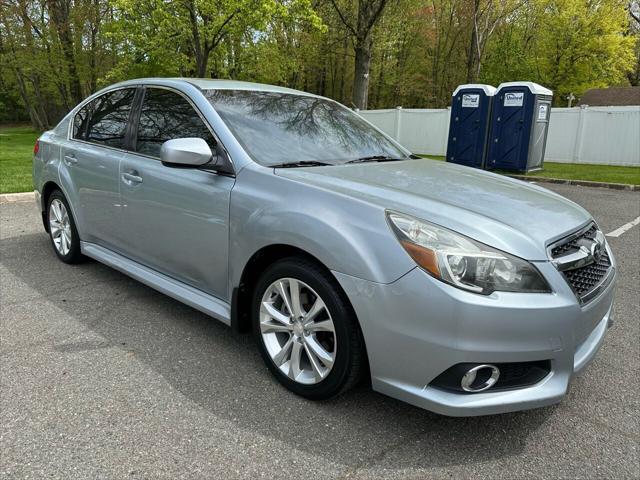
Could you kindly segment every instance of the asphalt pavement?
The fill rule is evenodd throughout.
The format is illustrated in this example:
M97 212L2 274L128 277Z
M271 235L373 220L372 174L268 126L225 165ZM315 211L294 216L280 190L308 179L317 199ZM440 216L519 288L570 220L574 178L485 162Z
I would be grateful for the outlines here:
M557 406L509 414L474 418L444 418L373 392L366 384L332 401L316 403L299 398L280 387L265 368L250 336L234 334L226 326L95 261L69 267L56 259L33 202L0 204L0 478L121 479L230 478L640 478L640 306L640 224L609 241L620 264L613 325L600 352L589 368L573 381L569 395ZM589 209L606 233L640 216L640 193L564 185L547 186Z

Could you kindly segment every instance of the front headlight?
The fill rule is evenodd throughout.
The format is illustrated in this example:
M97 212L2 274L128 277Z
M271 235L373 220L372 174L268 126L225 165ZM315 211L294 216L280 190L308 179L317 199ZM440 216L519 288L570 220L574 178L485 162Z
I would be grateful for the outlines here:
M452 231L403 214L387 212L389 224L403 247L419 266L436 278L462 289L487 295L495 291L549 293L551 289L540 273L531 263L488 246Z

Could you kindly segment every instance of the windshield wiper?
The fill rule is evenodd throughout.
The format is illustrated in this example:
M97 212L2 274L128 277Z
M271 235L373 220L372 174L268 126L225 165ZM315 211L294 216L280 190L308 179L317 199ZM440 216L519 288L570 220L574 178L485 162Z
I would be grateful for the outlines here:
M345 164L361 163L372 162L395 161L400 160L404 160L400 158L397 158L385 155L375 155L363 157L345 162Z
M291 162L272 165L269 167L276 168L293 168L297 167L318 166L322 166L333 165L328 163L312 160L305 160L303 161Z

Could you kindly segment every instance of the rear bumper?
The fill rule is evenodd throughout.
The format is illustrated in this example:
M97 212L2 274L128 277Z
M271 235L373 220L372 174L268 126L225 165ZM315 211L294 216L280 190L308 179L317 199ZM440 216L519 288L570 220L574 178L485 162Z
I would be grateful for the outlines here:
M582 307L565 281L550 263L539 263L538 267L549 281L555 293L550 294L529 294L498 292L485 296L465 292L436 280L417 268L392 284L377 284L334 272L356 310L366 342L374 390L440 414L455 416L471 416L501 413L545 406L559 402L566 393L572 377L590 363L603 342L612 313L615 279L593 300ZM518 389L470 394L447 391L430 386L430 382L449 367L464 362L483 363L526 362L551 360L551 372L536 384Z

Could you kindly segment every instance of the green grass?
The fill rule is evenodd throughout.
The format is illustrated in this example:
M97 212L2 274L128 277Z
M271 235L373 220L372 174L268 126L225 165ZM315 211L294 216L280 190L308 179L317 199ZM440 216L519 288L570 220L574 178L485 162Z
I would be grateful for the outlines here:
M640 185L640 167L609 166L605 165L595 165L575 164L544 162L542 171L537 171L526 174L527 177L541 177L601 182Z
M41 133L34 130L30 127L0 127L0 193L9 193L33 191L32 176L32 160L34 143Z
M542 170L528 173L526 177L540 177L575 180L583 180L601 182L640 185L640 167L611 166L605 165L593 165L579 164L544 162ZM442 156L422 155L423 157L442 161L446 158ZM518 172L513 172L496 170L497 173L508 174L518 174Z

